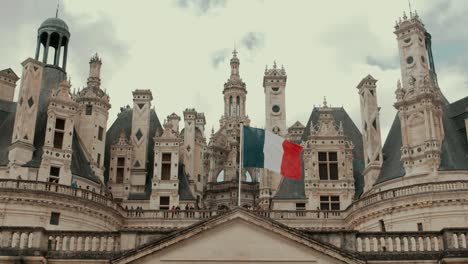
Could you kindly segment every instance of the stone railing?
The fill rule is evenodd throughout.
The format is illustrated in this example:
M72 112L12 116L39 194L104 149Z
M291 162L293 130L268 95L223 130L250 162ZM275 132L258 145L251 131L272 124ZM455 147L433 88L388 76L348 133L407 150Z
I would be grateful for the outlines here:
M168 220L172 219L176 220L181 219L206 219L220 214L226 211L210 210L126 210L126 217L129 219L136 219L140 218L145 219L168 219Z
M70 252L81 251L104 252L113 252L120 251L120 234L117 232L72 232L66 231L60 232L54 231L56 232L47 232L46 234L48 237L48 242L47 246L49 251L63 251Z
M92 232L70 231L48 231L42 228L26 227L0 227L0 250L16 250L25 251L29 250L53 252L120 252L120 232Z
M399 233L390 232L386 233L384 232L374 233L358 233L356 240L356 250L359 252L420 252L441 251L444 249L443 236L441 232L397 232Z
M39 251L50 256L76 256L77 251L82 256L105 258L119 254L160 238L171 233L162 233L154 234L128 230L120 232L93 232L71 231L48 231L43 228L33 227L0 227L0 252L4 252L10 255L37 255ZM438 232L363 232L339 230L329 232L325 231L304 231L304 234L316 240L333 245L349 252L357 253L367 259L405 259L417 256L425 256L425 259L438 258L444 254L468 256L468 228L454 228L450 229L444 229Z
M206 187L206 191L216 192L219 191L225 191L228 189L237 189L238 187L238 182L236 181L230 181L228 182L212 183L208 183ZM241 186L242 190L247 191L257 191L258 189L258 183L254 182L242 182Z
M276 210L266 211L258 210L253 212L260 216L269 218L277 220L286 219L343 219L342 211L329 211L307 210Z

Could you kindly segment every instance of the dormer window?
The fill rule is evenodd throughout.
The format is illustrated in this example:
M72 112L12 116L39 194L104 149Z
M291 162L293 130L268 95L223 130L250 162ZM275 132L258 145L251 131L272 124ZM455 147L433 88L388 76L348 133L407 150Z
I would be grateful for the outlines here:
M319 174L320 180L338 180L338 167L337 152L319 152L318 154L319 170Z

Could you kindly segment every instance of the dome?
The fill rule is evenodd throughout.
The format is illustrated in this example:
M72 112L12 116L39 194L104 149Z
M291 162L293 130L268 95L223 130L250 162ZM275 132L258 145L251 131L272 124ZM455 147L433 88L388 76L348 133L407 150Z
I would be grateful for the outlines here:
M55 17L53 18L49 18L44 21L39 28L39 32L40 31L44 29L54 29L60 31L60 30L65 31L68 33L69 31L68 25L61 19L59 18L55 18Z

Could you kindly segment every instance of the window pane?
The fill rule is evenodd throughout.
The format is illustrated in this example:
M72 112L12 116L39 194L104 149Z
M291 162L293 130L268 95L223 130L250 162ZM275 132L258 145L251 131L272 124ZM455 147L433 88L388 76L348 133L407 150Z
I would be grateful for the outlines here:
M337 161L337 152L329 152L329 161Z
M331 196L330 199L331 197L331 201L339 201L339 196Z
M328 203L329 200L329 196L320 196L320 201L327 201Z
M63 137L64 133L62 132L56 131L54 134L54 148L56 148L61 149L63 144Z
M161 180L170 180L171 164L164 164L162 165Z
M340 204L338 203L332 203L331 206L331 210L340 210Z
M327 153L325 152L319 152L318 155L318 160L321 161L327 161Z
M329 163L330 171L330 179L333 180L338 180L338 164L336 163L331 163L330 165Z
M85 114L87 115L91 115L92 113L92 105L86 105Z
M320 180L328 180L328 177L327 164L319 164L319 176Z
M123 183L124 175L124 168L117 168L116 181L116 183Z
M165 196L161 196L160 199L160 206L169 206L170 202L170 197Z
M330 210L329 203L320 203L320 210Z
M170 163L171 159L171 153L163 153L162 155L162 159L163 163L165 161L169 161Z
M51 167L50 170L50 175L52 176L59 177L60 173L60 168L58 167Z
M56 120L55 127L57 129L64 130L65 126L65 121L66 120L62 119L57 118Z
M59 223L60 213L56 212L51 212L50 220L50 224L53 225L58 225Z
M119 158L118 158L117 162L117 166L120 166L118 167L123 166L121 167L125 166L125 158L121 157Z

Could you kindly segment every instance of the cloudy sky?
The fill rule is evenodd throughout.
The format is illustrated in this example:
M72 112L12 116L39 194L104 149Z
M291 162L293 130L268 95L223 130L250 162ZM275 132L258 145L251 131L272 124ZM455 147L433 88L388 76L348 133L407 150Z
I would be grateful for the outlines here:
M321 105L324 95L331 106L344 106L360 129L360 113L356 84L369 73L378 79L378 98L381 108L381 123L384 138L396 112L393 106L396 83L400 75L397 45L393 31L395 20L409 9L407 0L386 1L382 0L353 1L227 0L122 1L110 0L61 0L59 16L68 23L71 33L67 71L76 89L85 85L89 69L88 60L97 51L103 59L102 86L111 96L110 126L122 106L132 104L131 91L135 89L151 89L154 97L153 103L161 121L172 112L182 115L183 109L193 107L206 114L208 130L219 127L218 121L223 112L222 87L229 75L229 61L233 47L237 46L241 62L240 73L247 86L247 111L254 126L263 127L265 117L262 82L265 65L271 66L274 60L285 67L288 75L286 105L288 127L298 120L305 124L314 105ZM417 10L433 37L433 49L440 87L450 102L468 95L468 15L468 0L412 0L412 7ZM55 15L56 0L3 0L0 11L1 25L0 69L12 67L20 76L20 64L25 58L34 56L37 29L43 20Z

